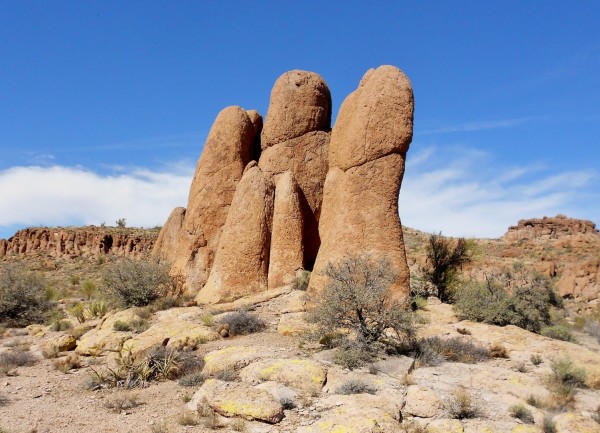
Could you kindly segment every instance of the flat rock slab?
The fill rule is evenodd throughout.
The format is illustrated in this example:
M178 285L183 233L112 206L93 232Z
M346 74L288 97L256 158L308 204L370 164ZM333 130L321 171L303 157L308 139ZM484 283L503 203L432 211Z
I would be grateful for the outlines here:
M414 365L415 359L405 356L399 356L397 357L392 357L372 363L372 367L382 374L390 376L399 380L403 380L406 375L411 371Z
M437 419L428 424L426 428L426 433L464 433L464 427L461 421L453 419Z
M314 361L306 359L279 359L277 360L264 360L253 363L241 370L240 377L244 382L257 383L268 381L273 381L281 383L294 389L311 393L320 393L321 389L327 378L327 369L320 364Z
M94 329L88 332L81 337L76 347L75 352L81 355L92 356L99 356L107 352L112 352L117 351L120 345L130 339L134 334L130 332L123 332L115 331L111 329Z
M64 332L54 335L50 336L46 341L45 346L48 349L55 349L60 352L65 351L70 351L76 348L76 341L75 337L71 335Z
M397 420L399 412L395 411L388 400L379 396L366 394L333 396L320 400L319 405L323 410L322 417L311 425L297 428L297 433L361 433L384 432L401 432L400 425Z
M188 345L191 340L202 341L212 341L220 338L216 332L205 326L189 322L175 319L158 322L142 333L135 336L126 342L125 346L135 354L145 353L147 350L156 345L166 345L167 347L178 348Z
M590 418L571 412L556 415L553 420L555 423L556 433L600 433L600 424L599 424Z
M442 411L444 406L443 403L432 389L424 386L412 385L408 387L406 394L405 403L402 412L407 415L423 418L432 418L438 415Z
M231 382L225 382L214 379L208 379L194 395L192 399L186 406L191 410L196 411L200 403L204 401L214 410L221 415L229 417L238 416L250 420L258 420L270 423L278 423L283 417L283 406L267 391L255 388L247 383Z
M207 353L204 358L205 364L203 371L204 376L212 376L224 370L231 369L237 370L242 368L254 361L263 357L265 353L263 349L251 346L233 346L218 350Z

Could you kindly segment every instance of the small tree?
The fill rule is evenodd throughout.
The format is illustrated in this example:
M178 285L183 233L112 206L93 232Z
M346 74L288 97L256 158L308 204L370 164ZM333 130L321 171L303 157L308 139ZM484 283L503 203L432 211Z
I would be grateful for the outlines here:
M397 300L390 292L390 286L399 276L386 259L375 260L368 255L350 257L338 263L328 265L325 272L329 282L315 300L314 309L310 312L309 319L319 325L323 334L334 333L341 329L347 329L355 332L359 344L370 346L377 342L399 347L404 341L414 339L415 333L413 314L406 302Z
M159 298L166 295L169 289L173 284L169 272L168 266L152 262L125 259L110 264L105 270L103 274L103 283L102 288L103 292L119 304L126 307L137 306L145 306Z
M39 323L44 322L47 318L52 305L46 298L45 291L46 281L42 275L22 270L14 265L4 265L0 267L0 321L10 326L26 326L33 323Z
M121 228L125 228L126 226L126 219L124 218L120 218L116 220L116 223L117 227Z
M427 258L427 267L423 268L424 278L436 288L438 296L442 302L452 301L452 297L449 288L455 278L457 269L462 265L470 261L469 249L465 238L459 238L455 243L439 234L434 233L430 237L426 248Z

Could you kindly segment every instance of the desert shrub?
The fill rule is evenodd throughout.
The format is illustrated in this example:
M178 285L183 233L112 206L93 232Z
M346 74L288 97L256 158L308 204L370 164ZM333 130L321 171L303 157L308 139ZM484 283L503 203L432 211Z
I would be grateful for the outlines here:
M102 318L108 311L108 306L105 302L101 301L93 301L86 307L87 311L91 317L100 318Z
M490 355L494 358L502 358L506 359L510 357L508 351L505 346L500 343L496 342L496 343L492 344L490 348Z
M105 400L104 407L114 412L118 413L135 408L142 404L139 400L137 394L126 392L128 393L118 394Z
M552 372L548 379L549 388L552 394L549 404L552 408L559 410L571 406L574 402L578 387L585 387L585 381L587 375L585 369L575 366L573 362L569 357L554 359L551 363Z
M47 300L45 292L46 282L42 275L26 271L17 267L18 266L3 264L0 268L0 322L12 327L23 327L33 323L42 323L46 321L53 305Z
M484 361L490 359L491 355L489 350L474 344L459 337L444 339L436 336L418 340L415 346L415 354L417 361L420 366L433 366L445 361L450 362L473 363Z
M50 327L51 330L56 332L69 330L73 328L73 327L72 323L68 320L57 318L51 322Z
M556 433L556 425L553 419L552 415L546 414L545 414L543 419L542 426L542 431L545 433Z
M200 319L205 326L212 326L214 323L214 316L210 313L204 313L200 318Z
M81 361L78 355L70 352L67 356L60 358L54 360L53 365L56 370L66 373L71 370L80 368L82 365Z
M205 380L204 376L199 372L193 372L185 375L180 378L178 382L181 386L188 387L194 387L199 386L203 384Z
M76 318L79 323L84 323L86 319L85 316L85 311L83 305L80 303L78 303L69 309L69 312L72 316Z
M80 292L81 290L81 294L85 297L85 299L89 300L93 297L97 290L97 288L96 284L93 280L89 279L87 279L82 282Z
M532 414L530 410L524 406L520 404L509 407L509 412L511 416L520 420L525 423L530 424L534 424L534 419Z
M550 306L556 303L554 299L554 291L549 287L539 282L531 286L515 287L510 295L507 291L507 287L499 279L489 279L483 283L472 281L468 283L456 292L455 310L460 318L502 326L514 325L530 331L538 333L551 323Z
M34 365L37 361L34 355L29 352L25 351L17 350L13 350L0 354L0 374L7 375L11 375L17 367Z
M244 335L262 331L266 326L264 322L257 316L245 310L238 310L238 311L228 314L219 320L220 324L228 326L229 335L235 336L236 335Z
M170 281L169 270L166 265L150 262L127 259L115 262L107 266L103 274L103 281L102 292L119 305L124 307L141 306L145 306L158 299L166 295Z
M592 414L592 418L596 423L600 424L600 406L598 406L596 410Z
M136 333L141 333L148 329L150 325L147 321L141 318L134 318L129 321L124 321L118 320L114 322L113 326L113 330L118 331L124 332L128 332L132 331Z
M303 291L307 290L311 275L311 272L307 270L301 270L292 281L291 286L293 290L303 290Z
M588 334L594 337L598 342L600 345L600 322L599 322L595 320L592 320L587 322L583 328L583 331Z
M456 277L456 271L462 265L470 261L470 256L468 246L464 238L457 239L456 242L444 237L440 233L430 235L426 248L427 260L427 265L423 270L423 275L426 281L430 283L436 288L439 299L443 302L447 302L452 301L453 295L450 289Z
M216 379L227 382L232 382L236 381L239 377L239 372L234 368L230 366L220 369L213 374L213 377Z
M468 391L461 387L458 387L453 393L446 402L446 408L451 417L455 419L462 419L475 418L480 415L481 411L477 404L473 400Z
M544 407L545 406L544 402L540 397L533 395L529 395L526 400L527 404L531 406L539 409Z
M341 385L335 390L336 394L348 395L353 394L364 394L362 393L375 394L378 388L366 382L359 380L348 380Z
M577 341L575 337L572 334L569 328L561 325L556 325L552 326L541 328L540 334L547 337L559 340L576 343Z
M376 348L368 344L363 339L358 339L352 340L344 337L338 344L337 349L332 360L337 364L351 370L361 367L375 360L376 356Z
M244 420L240 418L237 418L232 421L230 425L229 425L232 430L236 432L244 432L248 429Z
M533 354L530 356L530 360L533 365L536 366L540 365L543 361L543 358L538 354Z
M177 422L179 425L186 426L195 426L199 424L201 422L199 421L197 413L187 410L185 410L185 411L179 414L177 418Z
M150 429L152 433L169 433L172 431L171 429L165 421L160 421L150 426Z
M349 330L356 334L356 340L367 347L373 347L379 344L391 347L398 347L415 338L415 324L414 315L407 303L396 300L390 290L391 285L397 280L398 274L385 258L375 260L367 255L350 257L336 264L329 264L324 271L329 281L315 299L314 308L309 312L308 320L318 325L321 335L336 333L340 328Z

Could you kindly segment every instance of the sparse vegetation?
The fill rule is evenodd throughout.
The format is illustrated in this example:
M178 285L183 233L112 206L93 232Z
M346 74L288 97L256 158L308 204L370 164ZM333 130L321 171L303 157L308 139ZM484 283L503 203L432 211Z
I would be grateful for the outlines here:
M553 416L548 414L545 414L543 420L542 427L543 433L556 433L556 425L554 421L553 420Z
M325 271L329 281L317 298L313 309L309 314L308 320L318 325L320 335L336 335L340 329L345 329L354 333L355 339L343 338L336 342L345 345L337 351L339 357L349 358L349 362L343 362L348 366L353 365L357 366L372 359L379 346L397 349L414 340L415 332L414 314L407 304L395 300L390 292L390 287L398 279L398 274L391 267L388 261L384 259L376 260L368 256L354 256L336 264L329 264ZM360 356L359 351L364 351L364 356Z
M426 281L432 284L437 291L438 298L443 302L448 302L453 300L452 286L455 281L458 268L462 265L470 261L469 249L464 238L457 239L455 243L449 238L443 237L441 233L430 235L426 249L427 259L427 265L423 270L423 275Z
M509 355L508 351L505 346L498 342L491 344L490 351L490 355L494 358L499 358L508 359Z
M521 404L517 404L509 407L509 412L511 416L518 419L527 424L533 424L534 420L533 416L530 410Z
M14 375L16 368L24 366L30 366L35 364L37 360L33 354L27 351L24 351L17 349L9 351L0 354L0 374L7 376Z
M230 427L233 431L238 432L244 432L248 429L244 420L240 418L236 418L231 422Z
M138 317L134 317L134 318L128 321L124 321L118 320L114 322L113 326L113 330L117 331L126 332L130 332L141 333L148 329L150 325L146 320Z
M85 310L82 304L81 303L77 303L69 309L69 313L74 317L76 318L79 323L84 323L86 319L85 316Z
M239 310L229 314L220 319L219 323L223 325L227 325L228 329L229 335L233 336L238 335L245 335L258 332L264 329L266 325L258 316L245 310Z
M138 260L125 259L117 262L112 263L106 267L103 273L103 282L102 291L117 304L124 307L140 306L145 306L161 297L166 296L170 282L169 270L166 265Z
M533 407L535 407L539 409L544 407L545 406L544 401L540 398L534 395L529 395L526 400L527 404Z
M213 374L213 377L219 380L227 382L232 382L236 381L239 377L239 373L238 372L235 368L229 366L219 370Z
M491 355L487 349L476 345L459 337L444 339L437 337L430 337L418 340L415 346L415 355L419 366L435 366L445 361L450 362L476 363L490 359Z
M97 288L96 284L93 280L89 279L87 279L82 282L81 287L81 293L85 298L85 299L89 301L95 294L97 290Z
M335 390L336 394L348 395L355 394L361 394L365 393L370 394L374 394L377 392L377 388L371 384L368 383L361 380L348 380L341 385Z
M571 333L570 329L565 326L559 325L554 325L552 326L545 327L541 329L540 334L547 337L559 340L576 343L577 341L575 337Z
M114 412L119 413L125 411L130 410L141 405L137 394L129 392L125 393L119 393L113 396L114 397L107 398L104 404L104 407Z
M180 378L178 382L181 386L188 387L194 387L199 386L203 384L205 380L204 376L199 372L193 372L185 375Z
M56 359L53 361L53 365L56 370L66 373L71 370L81 368L82 365L80 357L74 353L69 353L69 354L61 358Z
M201 422L199 421L197 413L187 410L184 411L178 415L177 419L177 423L180 425L185 426L195 426L199 424Z
M298 274L292 281L291 286L293 290L303 290L303 291L307 290L311 275L311 272L307 270L301 270Z
M543 361L543 358L538 354L532 354L530 358L531 363L535 366L536 366L540 365Z
M549 404L549 406L559 410L570 406L574 403L575 395L577 392L577 388L584 387L587 375L585 369L576 366L569 357L554 359L551 363L552 372L548 379L549 388L552 393L552 400Z
M473 400L470 394L466 389L460 387L455 390L446 403L446 408L451 417L455 419L462 419L475 418L481 415L481 411L477 404Z
M108 306L105 302L101 301L93 301L87 305L87 311L91 317L96 318L102 318L108 311Z
M47 320L52 306L51 302L46 298L46 281L42 275L24 270L12 264L0 264L0 321L7 326L23 327L33 323L42 323Z

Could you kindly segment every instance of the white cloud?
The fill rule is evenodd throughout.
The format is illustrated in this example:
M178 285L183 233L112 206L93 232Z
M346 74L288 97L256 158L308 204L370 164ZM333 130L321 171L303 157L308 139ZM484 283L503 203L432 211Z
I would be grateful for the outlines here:
M194 167L186 166L171 166L165 171L155 171L144 169L133 169L128 173L113 175L103 175L78 167L53 166L49 167L27 166L15 167L0 172L0 227L39 225L69 225L98 224L105 222L111 226L119 218L126 218L128 226L153 226L163 224L173 208L181 205L185 206Z
M403 224L429 232L441 231L445 234L454 236L497 237L502 235L510 225L516 224L519 219L534 217L551 216L562 213L572 217L591 218L598 216L599 191L593 190L597 183L598 173L591 170L572 172L551 172L535 162L529 167L505 167L493 161L490 155L467 149L438 148L434 152L430 146L413 156L409 153L406 171L400 197L400 214Z
M537 117L521 117L523 118L501 119L495 120L477 121L454 125L437 128L427 129L418 132L421 134L437 134L459 132L469 132L511 127L523 124L532 120L537 119Z
M598 173L590 170L574 172L557 172L537 163L526 166L503 166L486 153L477 150L461 148L419 146L417 152L410 151L400 198L400 214L403 224L428 232L441 231L445 234L457 236L498 237L521 218L552 216L561 213L574 217L594 219L600 216L598 182ZM112 225L119 218L126 218L129 226L153 226L163 224L174 206L185 206L194 168L190 164L181 163L165 166L161 171L139 168L126 170L113 168L113 175L99 174L80 167L51 166L47 167L31 166L11 168L0 172L0 234L7 236L9 228L37 225L77 225L106 223Z

